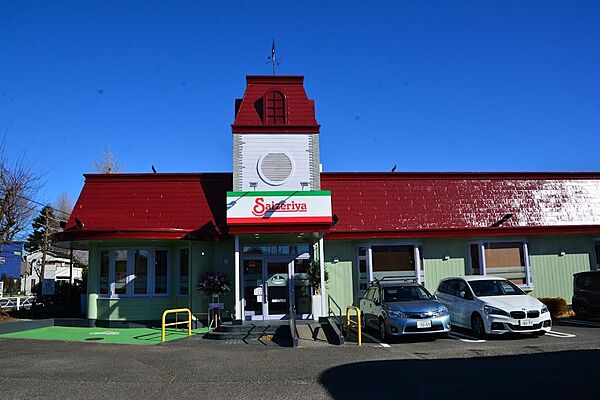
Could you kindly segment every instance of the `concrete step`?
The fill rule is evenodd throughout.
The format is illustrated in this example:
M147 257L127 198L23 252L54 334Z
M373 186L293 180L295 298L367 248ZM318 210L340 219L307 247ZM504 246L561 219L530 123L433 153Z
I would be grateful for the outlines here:
M307 340L327 342L327 337L326 337L321 325L317 322L312 323L302 324L297 325L297 329L298 335L300 340Z

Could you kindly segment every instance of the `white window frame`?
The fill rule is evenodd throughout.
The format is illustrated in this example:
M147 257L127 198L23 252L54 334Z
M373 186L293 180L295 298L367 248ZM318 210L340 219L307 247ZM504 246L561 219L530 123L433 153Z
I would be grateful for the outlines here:
M177 296L182 297L186 297L190 295L191 291L191 261L191 250L190 246L185 246L176 248L177 254L177 286L176 290ZM181 291L181 250L188 250L188 294L182 294Z
M100 294L98 289L99 298L106 299L137 298L160 297L169 297L171 289L171 278L172 272L171 259L172 255L170 249L165 247L146 247L117 246L113 247L105 247L99 249L98 260L100 259L102 251L109 251L109 294ZM145 250L149 252L148 266L147 271L147 289L145 294L134 294L133 284L135 277L134 255L136 250ZM115 250L127 250L127 263L126 294L115 294ZM155 294L155 252L162 250L167 251L167 293ZM98 268L97 278L100 283L100 277L101 269Z
M418 283L424 285L425 277L424 264L421 259L422 255L422 245L420 242L412 241L402 241L400 242L382 242L362 243L358 243L356 247L357 261L355 270L356 272L356 282L360 293L366 291L360 291L360 269L358 252L360 247L366 248L367 279L369 284L374 281L373 274L373 256L372 247L383 246L413 246L413 257L415 261L415 267L414 272Z
M485 245L492 243L517 243L521 244L523 251L523 255L525 266L525 279L526 283L517 285L522 288L533 289L534 285L530 262L529 256L528 241L524 238L501 238L499 239L482 239L468 242L469 269L471 274L473 274L473 261L471 255L471 250L470 248L472 244L477 244L480 264L480 275L483 276L487 275L487 269L485 257Z
M600 244L600 237L595 237L593 238L592 239L592 259L593 263L590 267L591 270L600 270L600 260L597 256L595 248L597 243Z

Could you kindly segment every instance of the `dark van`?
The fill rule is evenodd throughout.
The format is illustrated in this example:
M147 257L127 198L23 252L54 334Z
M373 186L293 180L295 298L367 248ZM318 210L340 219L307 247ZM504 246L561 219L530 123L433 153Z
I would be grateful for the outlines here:
M577 318L583 320L595 317L600 317L600 270L588 271L574 274L574 282L573 280L574 294L572 300L572 306Z

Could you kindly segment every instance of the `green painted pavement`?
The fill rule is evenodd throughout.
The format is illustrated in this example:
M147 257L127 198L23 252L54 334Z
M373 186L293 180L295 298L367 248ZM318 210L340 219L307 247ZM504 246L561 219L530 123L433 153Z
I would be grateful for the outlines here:
M120 344L152 345L161 343L161 328L96 328L64 327L54 326L5 334L0 334L0 338L47 340L88 342ZM166 340L170 341L187 337L187 330L166 329ZM203 334L208 332L208 328L193 329L191 334Z

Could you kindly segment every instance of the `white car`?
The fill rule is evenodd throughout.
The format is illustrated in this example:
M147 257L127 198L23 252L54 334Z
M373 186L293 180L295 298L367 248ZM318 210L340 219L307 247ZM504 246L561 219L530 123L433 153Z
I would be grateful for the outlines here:
M470 328L476 337L481 337L487 334L503 334L511 332L520 333L530 333L542 335L551 330L552 322L547 307L537 299L524 293L520 288L510 281L502 277L473 275L473 276L452 277L441 280L435 294L438 299L449 311L452 324L461 327Z

